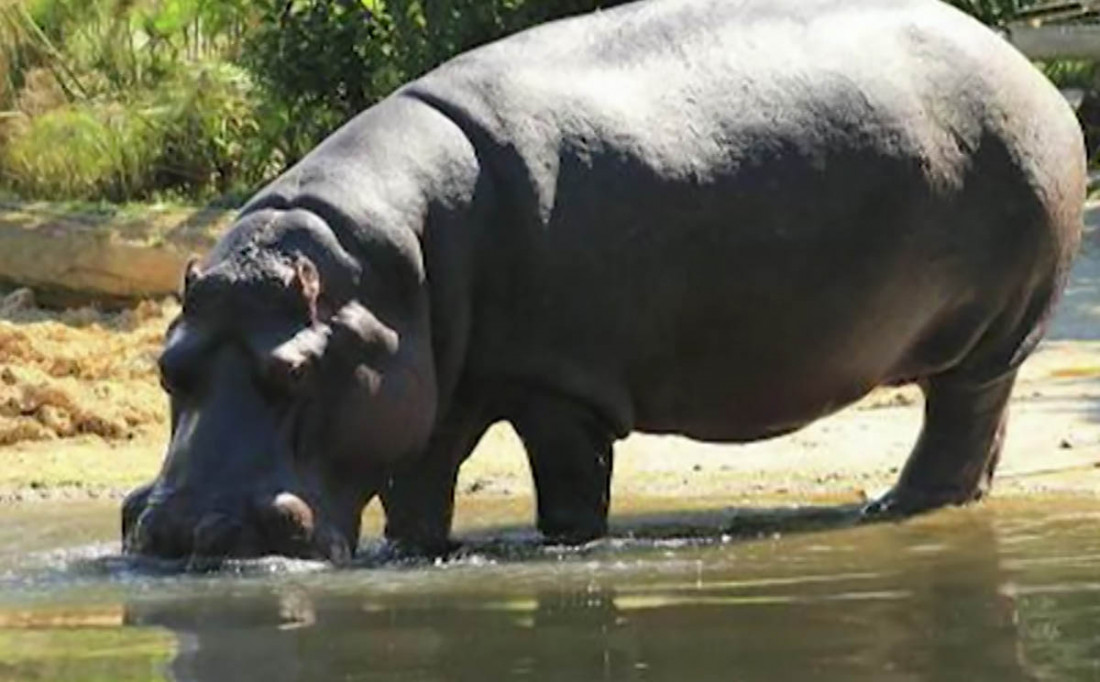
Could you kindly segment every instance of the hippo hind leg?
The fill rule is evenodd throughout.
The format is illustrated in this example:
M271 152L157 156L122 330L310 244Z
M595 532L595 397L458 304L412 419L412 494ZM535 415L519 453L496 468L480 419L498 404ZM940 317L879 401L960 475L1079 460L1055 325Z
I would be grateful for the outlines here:
M541 395L527 401L511 420L527 451L536 490L538 529L548 541L572 544L581 543L606 535L607 530L614 435L592 410L563 397Z
M947 505L960 505L979 499L988 492L1002 450L1007 420L1008 404L1020 364L1033 352L1041 339L1068 273L1064 263L1057 271L1052 272L1046 284L1026 295L1013 297L1018 305L1003 312L959 365L945 373L927 378L920 383L925 396L924 422L917 442L895 486L882 497L866 506L863 513L867 519L903 516Z
M924 421L917 443L896 484L887 494L865 507L864 514L871 519L909 515L947 505L959 505L979 499L988 491L1002 447L1007 416L1007 406L1017 371L1013 370L994 380L973 384L956 378L933 378L921 384L926 397Z

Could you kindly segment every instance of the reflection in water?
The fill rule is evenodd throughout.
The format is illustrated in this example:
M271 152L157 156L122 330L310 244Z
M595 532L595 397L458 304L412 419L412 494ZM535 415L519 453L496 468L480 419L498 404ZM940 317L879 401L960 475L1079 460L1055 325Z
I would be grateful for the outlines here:
M1100 680L1100 572L1100 511L1094 505L1088 510L1047 510L1047 514L1015 518L1001 528L1002 562L1010 578L1001 587L1001 591L1016 603L1020 641L1030 668L1039 679L1061 680L1065 679Z
M998 563L997 535L985 516L963 514L950 528L894 526L723 547L638 550L509 570L509 566L459 567L451 591L445 578L421 591L407 585L393 592L376 583L408 574L332 575L343 587L334 591L318 584L276 585L235 597L218 590L199 599L139 600L128 609L132 624L164 626L180 634L180 650L170 669L172 678L181 682L233 679L273 680L416 679L490 680L517 677L547 680L644 679L784 679L809 674L820 679L1033 679L1020 643L1013 600L997 589L1006 580Z
M123 607L121 628L102 619L112 607L83 608L85 614L97 614L99 630L134 642L153 633L172 633L174 654L161 673L176 682L339 680L770 680L779 679L968 680L1099 679L1100 588L1094 568L1100 556L1100 513L1058 513L1033 505L1025 509L998 508L944 513L906 524L808 533L762 540L706 544L649 539L632 543L609 543L576 554L523 549L518 559L503 547L486 544L486 552L446 565L269 575L152 578L124 585L112 608ZM5 677L7 658L29 631L61 637L64 629L46 618L43 605L7 608L0 599L0 679L95 679L72 664L19 668L28 675ZM150 679L132 671L169 652L162 638L154 649L150 639L113 679ZM111 651L89 640L101 667L82 669L101 673Z

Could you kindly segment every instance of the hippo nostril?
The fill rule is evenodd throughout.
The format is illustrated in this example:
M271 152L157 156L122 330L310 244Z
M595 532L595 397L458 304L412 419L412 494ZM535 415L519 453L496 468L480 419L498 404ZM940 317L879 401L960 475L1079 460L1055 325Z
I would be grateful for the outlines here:
M282 492L275 496L272 505L276 515L291 527L292 534L307 539L312 535L314 528L314 517L312 509L298 496L288 492Z
M187 551L174 529L163 509L158 504L146 507L137 517L124 540L123 549L125 553L154 556L167 559L176 559L182 557Z
M301 553L303 547L309 544L314 535L315 525L314 513L310 506L297 495L287 492L281 492L259 505L260 516L263 520L263 531L266 535L268 544L277 550L296 554Z
M195 527L192 534L192 556L220 559L235 553L241 531L241 524L230 515L217 512L206 514Z

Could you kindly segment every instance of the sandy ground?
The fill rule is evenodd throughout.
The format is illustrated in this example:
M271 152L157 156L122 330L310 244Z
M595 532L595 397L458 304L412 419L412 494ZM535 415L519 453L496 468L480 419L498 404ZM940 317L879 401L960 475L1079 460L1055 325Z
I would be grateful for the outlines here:
M159 467L166 436L165 401L157 385L153 364L164 328L176 309L171 302L149 303L121 313L103 314L87 309L50 314L11 296L0 308L0 501L116 496L153 476ZM877 391L858 404L787 437L742 446L703 444L676 437L635 435L617 445L613 499L620 510L634 498L665 498L673 505L691 506L690 500L725 500L730 506L860 500L882 491L894 480L915 439L922 413L920 391L905 388ZM1100 204L1090 208L1084 246L1058 314L1041 349L1025 365L1015 391L1007 441L995 488L996 496L1062 494L1100 497ZM509 426L497 425L485 437L461 474L460 494L464 499L530 498L532 486L521 446Z

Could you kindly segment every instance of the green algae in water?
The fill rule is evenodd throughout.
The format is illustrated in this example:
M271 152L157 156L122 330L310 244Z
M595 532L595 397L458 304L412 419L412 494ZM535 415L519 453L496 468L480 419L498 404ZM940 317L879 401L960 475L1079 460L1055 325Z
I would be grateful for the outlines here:
M19 629L5 629L11 626L11 614L7 614L9 623L0 622L0 682L145 682L165 679L165 672L176 651L176 638L169 632L156 628L121 628L122 623L103 622L96 627L70 626L66 625L44 626L42 613L28 619L39 623L24 622ZM53 621L74 620L70 614Z

